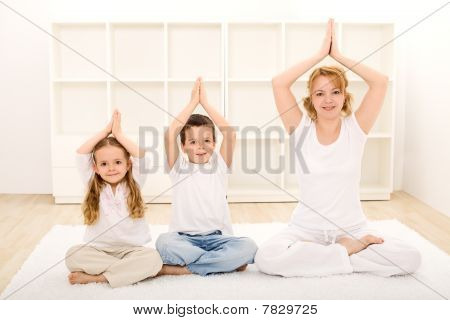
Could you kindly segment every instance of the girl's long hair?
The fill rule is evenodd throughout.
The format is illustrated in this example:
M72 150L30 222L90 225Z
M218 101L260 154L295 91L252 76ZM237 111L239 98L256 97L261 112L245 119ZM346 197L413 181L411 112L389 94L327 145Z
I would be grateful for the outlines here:
M99 174L95 173L94 174L89 183L87 192L82 205L82 209L84 217L84 224L91 225L97 222L99 215L99 210L100 194L102 190L106 185L106 183ZM132 173L132 167L130 167L122 181L125 181L128 188L127 203L130 218L136 219L144 217L145 209L145 204L142 197L139 186L133 178ZM95 152L101 148L108 145L120 148L124 153L126 159L130 162L130 153L113 137L107 137L98 142L94 148L92 153L94 162L95 160Z

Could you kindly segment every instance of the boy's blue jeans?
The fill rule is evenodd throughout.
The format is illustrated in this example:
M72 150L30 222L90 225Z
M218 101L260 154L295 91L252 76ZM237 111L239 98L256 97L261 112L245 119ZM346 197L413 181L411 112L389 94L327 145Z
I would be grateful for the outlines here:
M191 235L179 232L172 232L161 234L156 241L156 248L160 254L164 264L185 266L193 273L204 276L213 273L232 272L243 265L253 263L257 248L256 244L252 239L244 237L238 237L222 235L221 231L216 231L207 235Z

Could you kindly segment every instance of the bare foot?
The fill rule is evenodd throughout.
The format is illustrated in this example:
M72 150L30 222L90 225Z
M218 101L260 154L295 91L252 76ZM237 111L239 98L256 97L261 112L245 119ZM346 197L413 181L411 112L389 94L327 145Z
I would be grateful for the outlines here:
M90 275L83 272L72 272L68 275L68 279L71 284L85 284L93 282L103 283L108 281L107 280L105 276L101 274L99 275Z
M243 265L236 269L236 271L241 272L246 270L247 266L247 264Z
M162 267L162 268L157 275L157 276L164 275L183 275L192 274L187 267L183 266L175 265L166 265L165 263Z
M384 242L385 241L381 238L371 235L367 235L358 240L346 237L339 239L339 240L335 242L338 243L344 246L347 250L349 256L367 248L369 245L374 244L380 244Z

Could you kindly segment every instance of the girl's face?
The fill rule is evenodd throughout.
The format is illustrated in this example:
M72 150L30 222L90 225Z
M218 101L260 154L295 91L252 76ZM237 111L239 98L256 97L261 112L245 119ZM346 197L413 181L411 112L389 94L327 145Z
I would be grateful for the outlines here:
M208 162L214 150L215 144L213 137L213 129L205 126L199 126L197 127L191 127L185 131L185 144L181 146L183 150L187 155L190 162L199 164Z
M94 165L94 171L101 176L104 181L112 185L115 185L121 181L125 176L127 172L131 166L130 160L125 158L125 152L120 148L115 146L107 145L97 150L94 155L95 162Z
M312 103L317 113L318 118L333 119L339 117L345 100L344 92L342 92L340 88L336 88L333 82L331 77L328 77L320 75L313 82L311 89L311 93Z

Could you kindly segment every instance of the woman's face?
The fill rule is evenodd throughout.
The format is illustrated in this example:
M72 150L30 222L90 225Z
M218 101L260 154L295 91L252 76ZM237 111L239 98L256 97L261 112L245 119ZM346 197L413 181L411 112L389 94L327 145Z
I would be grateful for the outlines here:
M317 113L318 118L330 119L334 119L339 116L344 104L345 98L344 92L341 91L341 89L336 87L331 77L320 75L313 81L311 89L311 99L313 105Z

